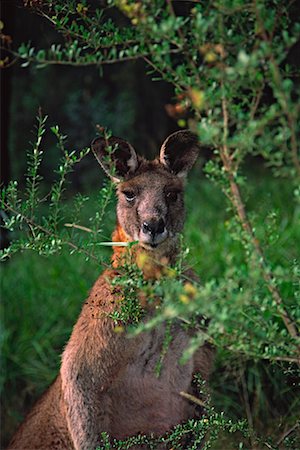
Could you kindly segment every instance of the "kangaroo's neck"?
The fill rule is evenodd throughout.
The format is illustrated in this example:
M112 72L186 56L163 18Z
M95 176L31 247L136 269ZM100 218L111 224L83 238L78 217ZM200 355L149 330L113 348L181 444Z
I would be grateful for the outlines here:
M136 263L138 267L142 270L145 278L148 279L158 279L164 274L167 266L174 264L175 261L178 254L178 242L176 238L174 239L162 244L158 247L152 250L145 249L138 244L133 245L131 248L126 246L113 246L112 265L115 268L122 267L125 262ZM112 242L128 242L133 241L126 233L119 223L118 223L112 235Z

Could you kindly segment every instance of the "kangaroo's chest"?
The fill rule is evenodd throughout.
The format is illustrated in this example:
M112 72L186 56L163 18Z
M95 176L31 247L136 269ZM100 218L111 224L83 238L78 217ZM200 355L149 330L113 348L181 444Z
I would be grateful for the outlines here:
M170 343L166 345L167 340L165 328L154 329L149 333L145 334L134 359L129 363L119 380L112 388L110 392L112 407L111 434L115 437L120 439L138 433L153 433L159 435L163 434L173 426L193 415L193 407L179 393L190 390L193 372L193 360L182 366L179 360L188 344L189 336L179 327L171 330Z

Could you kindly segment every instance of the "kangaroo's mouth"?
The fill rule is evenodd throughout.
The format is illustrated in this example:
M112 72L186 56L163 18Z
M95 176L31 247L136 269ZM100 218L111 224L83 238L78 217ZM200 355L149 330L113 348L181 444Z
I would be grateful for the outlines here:
M154 252L157 248L163 247L163 246L166 242L168 240L168 236L167 235L164 239L158 242L151 242L140 240L138 244L146 250Z
M153 251L164 244L167 240L169 236L167 232L164 236L160 236L158 240L158 238L151 239L140 239L139 241L139 245L144 248L148 250Z
M160 244L154 243L147 243L139 241L139 244L144 248L148 250L153 250L157 248Z
M158 218L152 218L148 219L144 219L140 225L138 236L139 241L141 245L148 249L154 249L161 244L168 238L169 234L166 225L165 220L162 218L156 219Z

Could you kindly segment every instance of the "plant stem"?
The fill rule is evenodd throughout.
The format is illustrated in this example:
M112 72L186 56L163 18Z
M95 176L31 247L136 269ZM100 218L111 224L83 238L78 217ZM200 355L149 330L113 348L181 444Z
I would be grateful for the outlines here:
M277 442L276 445L279 446L285 438L298 428L300 426L300 422L299 421L295 423L294 426L289 429L283 433L283 434Z
M181 396L194 403L198 405L204 407L202 408L207 408L207 405L201 400L193 395L183 391L181 391L180 394Z
M41 231L46 234L46 235L51 236L56 239L60 239L60 237L56 234L48 230L42 226L38 224L37 224L32 220L25 216L21 212L17 211L9 206L7 203L3 202L3 204L7 210L13 213L13 214L21 216L22 218L27 224L30 228L30 229L35 228ZM75 244L70 241L65 241L62 243L67 245L73 249L77 251L85 254L90 258L98 262L99 262L98 258L97 258L92 254L85 250L79 247Z
M275 59L274 55L272 51L272 46L271 42L272 36L269 36L265 28L264 23L259 13L257 6L256 1L254 1L254 7L256 15L256 18L260 28L262 37L266 44L268 44L269 52L269 58L271 73L273 79L274 87L276 88L277 92L273 89L274 93L277 97L279 101L287 120L288 125L291 133L290 139L291 147L291 155L294 166L298 177L300 176L300 167L299 156L296 133L296 122L297 118L295 116L298 110L292 111L289 104L288 97L284 89L279 67Z
M235 179L232 159L228 151L227 143L228 131L228 111L223 82L221 86L223 91L222 98L223 126L223 144L220 148L220 156L229 182L230 190L230 199L231 201L237 216L253 247L257 256L264 280L268 289L272 296L277 306L280 315L291 337L295 339L299 337L298 331L293 320L289 316L285 308L280 294L275 284L274 278L270 270L268 269L263 251L259 242L254 233L253 228L249 219L247 216L244 204L241 195L239 187ZM300 346L298 348L300 354Z

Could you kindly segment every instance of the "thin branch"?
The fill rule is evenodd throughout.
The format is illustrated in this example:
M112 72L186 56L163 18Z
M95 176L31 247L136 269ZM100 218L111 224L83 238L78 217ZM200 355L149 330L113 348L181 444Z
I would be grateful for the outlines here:
M89 233L94 233L94 231L92 229L88 228L87 227L72 223L65 223L64 226L69 228L73 228L88 232Z
M184 33L180 27L178 27L178 34L182 42L182 50L185 57L192 71L194 71L197 80L198 86L201 86L201 81L196 63L195 62L190 55L190 51L187 47L187 40L184 34ZM172 4L172 0L167 0L167 3L171 14L176 20L176 15Z
M181 396L194 403L206 409L207 409L207 405L201 400L193 395L183 391L181 391L180 394Z
M292 427L282 434L282 435L279 439L276 444L278 446L283 442L285 438L293 432L300 426L300 422L299 421L295 423L293 427Z
M44 66L52 65L71 66L76 67L99 66L115 64L124 62L133 61L140 59L146 59L147 56L151 55L150 53L134 55L120 58L116 58L109 60L102 60L100 59L92 61L81 61L46 59L38 59L34 57L22 57L16 52L1 46L0 47L1 50L5 50L15 57L14 63L20 59L41 65L46 65ZM173 54L180 53L181 49L172 49L168 53ZM156 66L155 70L159 71Z
M93 47L95 51L102 49L108 50L114 48L118 46L122 46L122 48L129 48L134 45L139 43L140 41L136 39L129 39L124 42L113 42L109 44L101 44L95 45L91 39L85 39L83 35L72 30L68 28L61 24L57 26L57 22L42 10L38 10L40 14L40 16L51 22L51 24L55 26L58 31L65 37L63 38L69 37L73 37L86 44ZM87 17L84 18L87 19Z
M262 359L270 360L271 361L286 362L295 363L299 365L300 365L300 358L287 357L283 357L279 356L280 357L263 357Z
M263 444L267 447L272 450L274 450L274 447L269 444L268 442L264 441Z
M275 284L273 276L270 270L268 269L263 251L258 240L254 234L252 226L247 216L244 204L242 200L238 184L236 183L233 170L232 159L228 151L227 143L228 131L228 123L229 119L228 112L227 103L223 81L221 81L222 97L223 127L223 144L220 148L220 155L229 181L231 197L231 201L235 209L238 218L242 226L242 227L249 237L257 256L264 280L265 280L267 287L273 298L278 308L279 313L291 337L297 339L299 336L297 328L285 309L281 296ZM298 347L299 351L300 353L300 347Z
M250 436L251 447L254 448L253 433L253 419L252 414L249 397L248 391L246 383L244 371L243 370L241 366L240 368L240 375L242 387L242 392L245 408L250 430Z
M163 79L166 77L166 73L158 66L146 56L143 57L143 58L145 62L149 65L157 72L161 75ZM186 86L178 83L174 80L172 80L172 84L180 90L185 90L186 88Z
M253 100L253 103L250 112L250 119L253 120L254 118L258 107L263 93L264 88L264 84L262 84L256 96Z
M26 222L30 229L33 227L41 231L45 234L49 236L52 236L53 238L60 239L60 237L56 234L48 230L42 226L37 224L33 221L18 211L17 211L4 202L3 203L3 204L7 210L11 212L16 215L20 215L25 222ZM92 254L85 250L79 247L75 244L70 241L64 241L62 242L78 252L86 254L90 258L98 262L99 262L99 259Z
M204 336L206 341L213 345L213 346L228 350L242 356L250 357L272 362L285 362L294 363L300 365L300 357L276 356L263 355L257 354L253 352L247 350L244 354L240 349L235 348L230 345L226 345L223 341L221 347L218 343L213 337L205 332L205 330L196 326L196 329L201 332ZM191 325L191 321L184 317L178 316L177 318L184 323Z
M269 48L269 58L271 69L271 73L273 77L274 84L277 89L278 99L287 119L291 135L290 139L291 145L292 160L296 170L299 177L300 175L300 165L299 156L296 133L296 121L295 112L291 110L285 90L282 87L282 80L279 67L277 63L271 50L272 47L271 42L271 36L268 36L267 32L264 26L264 23L260 16L259 11L257 7L256 0L254 0L254 8L256 15L256 19L259 25L261 32L262 37L264 41L268 44Z

